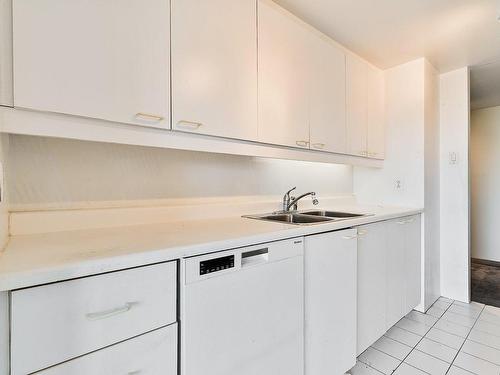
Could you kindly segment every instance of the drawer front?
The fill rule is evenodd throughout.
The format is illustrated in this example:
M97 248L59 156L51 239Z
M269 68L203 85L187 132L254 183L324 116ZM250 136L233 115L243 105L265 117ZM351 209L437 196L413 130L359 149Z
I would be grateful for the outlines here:
M176 322L176 314L177 266L175 262L161 264L95 276L15 291L11 295L11 367L12 375L31 373L161 327Z
M169 326L129 340L106 348L36 373L40 375L141 375L177 375L177 323Z

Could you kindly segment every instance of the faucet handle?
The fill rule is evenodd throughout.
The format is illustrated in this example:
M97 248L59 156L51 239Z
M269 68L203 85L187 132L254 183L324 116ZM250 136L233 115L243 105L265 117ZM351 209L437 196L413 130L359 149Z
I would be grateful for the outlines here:
M295 188L297 187L293 187L293 188L286 192L285 195L286 196L288 196L289 197L291 192L297 189Z
M319 201L316 197L316 193L314 192L311 193L312 201L313 205L318 205Z

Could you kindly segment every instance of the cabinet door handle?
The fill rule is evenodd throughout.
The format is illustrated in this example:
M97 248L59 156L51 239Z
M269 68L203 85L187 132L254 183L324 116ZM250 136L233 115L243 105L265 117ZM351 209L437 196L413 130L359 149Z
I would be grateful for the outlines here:
M164 117L157 115L146 113L144 113L140 112L135 115L136 118L148 121L153 121L158 122L163 120L164 118Z
M346 240L350 240L357 239L358 237L357 233L356 235L348 236L343 236L342 238Z
M320 149L324 149L325 145L324 143L314 143L311 145L315 148Z
M358 236L363 236L367 234L369 232L366 230L359 230L358 232Z
M127 302L122 306L111 309L98 312L91 313L87 313L86 316L87 319L92 321L97 320L104 319L130 311L133 307L139 304L139 302Z
M307 147L309 144L309 142L307 141L300 140L302 141L296 141L296 145L302 147Z
M189 121L182 120L178 122L177 122L176 126L182 128L191 129L195 130L201 127L202 125L202 123Z
M135 371L131 371L126 374L128 375L138 375L142 373L142 370L137 370Z
M376 156L379 154L376 152L368 152L368 156Z
M402 225L404 225L408 223L406 220L400 220L402 221L398 221L397 224Z
M367 156L368 152L367 154L367 151L359 151L358 154L363 156Z

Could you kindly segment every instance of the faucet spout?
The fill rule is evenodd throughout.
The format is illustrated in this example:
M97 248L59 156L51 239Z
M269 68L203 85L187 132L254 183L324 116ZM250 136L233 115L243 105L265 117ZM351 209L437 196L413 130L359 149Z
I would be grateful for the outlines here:
M316 193L314 192L309 192L301 195L290 201L286 207L285 211L290 211L290 208L294 206L297 206L298 201L303 198L307 196L311 196L313 205L317 205L319 203L318 199L316 197Z

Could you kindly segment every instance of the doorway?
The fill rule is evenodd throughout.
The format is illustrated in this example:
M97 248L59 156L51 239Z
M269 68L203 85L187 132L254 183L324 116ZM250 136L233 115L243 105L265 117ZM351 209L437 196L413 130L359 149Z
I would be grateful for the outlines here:
M500 62L471 68L471 112L470 135L470 175L471 197L471 215L470 219L471 233L471 300L493 306L500 307Z

